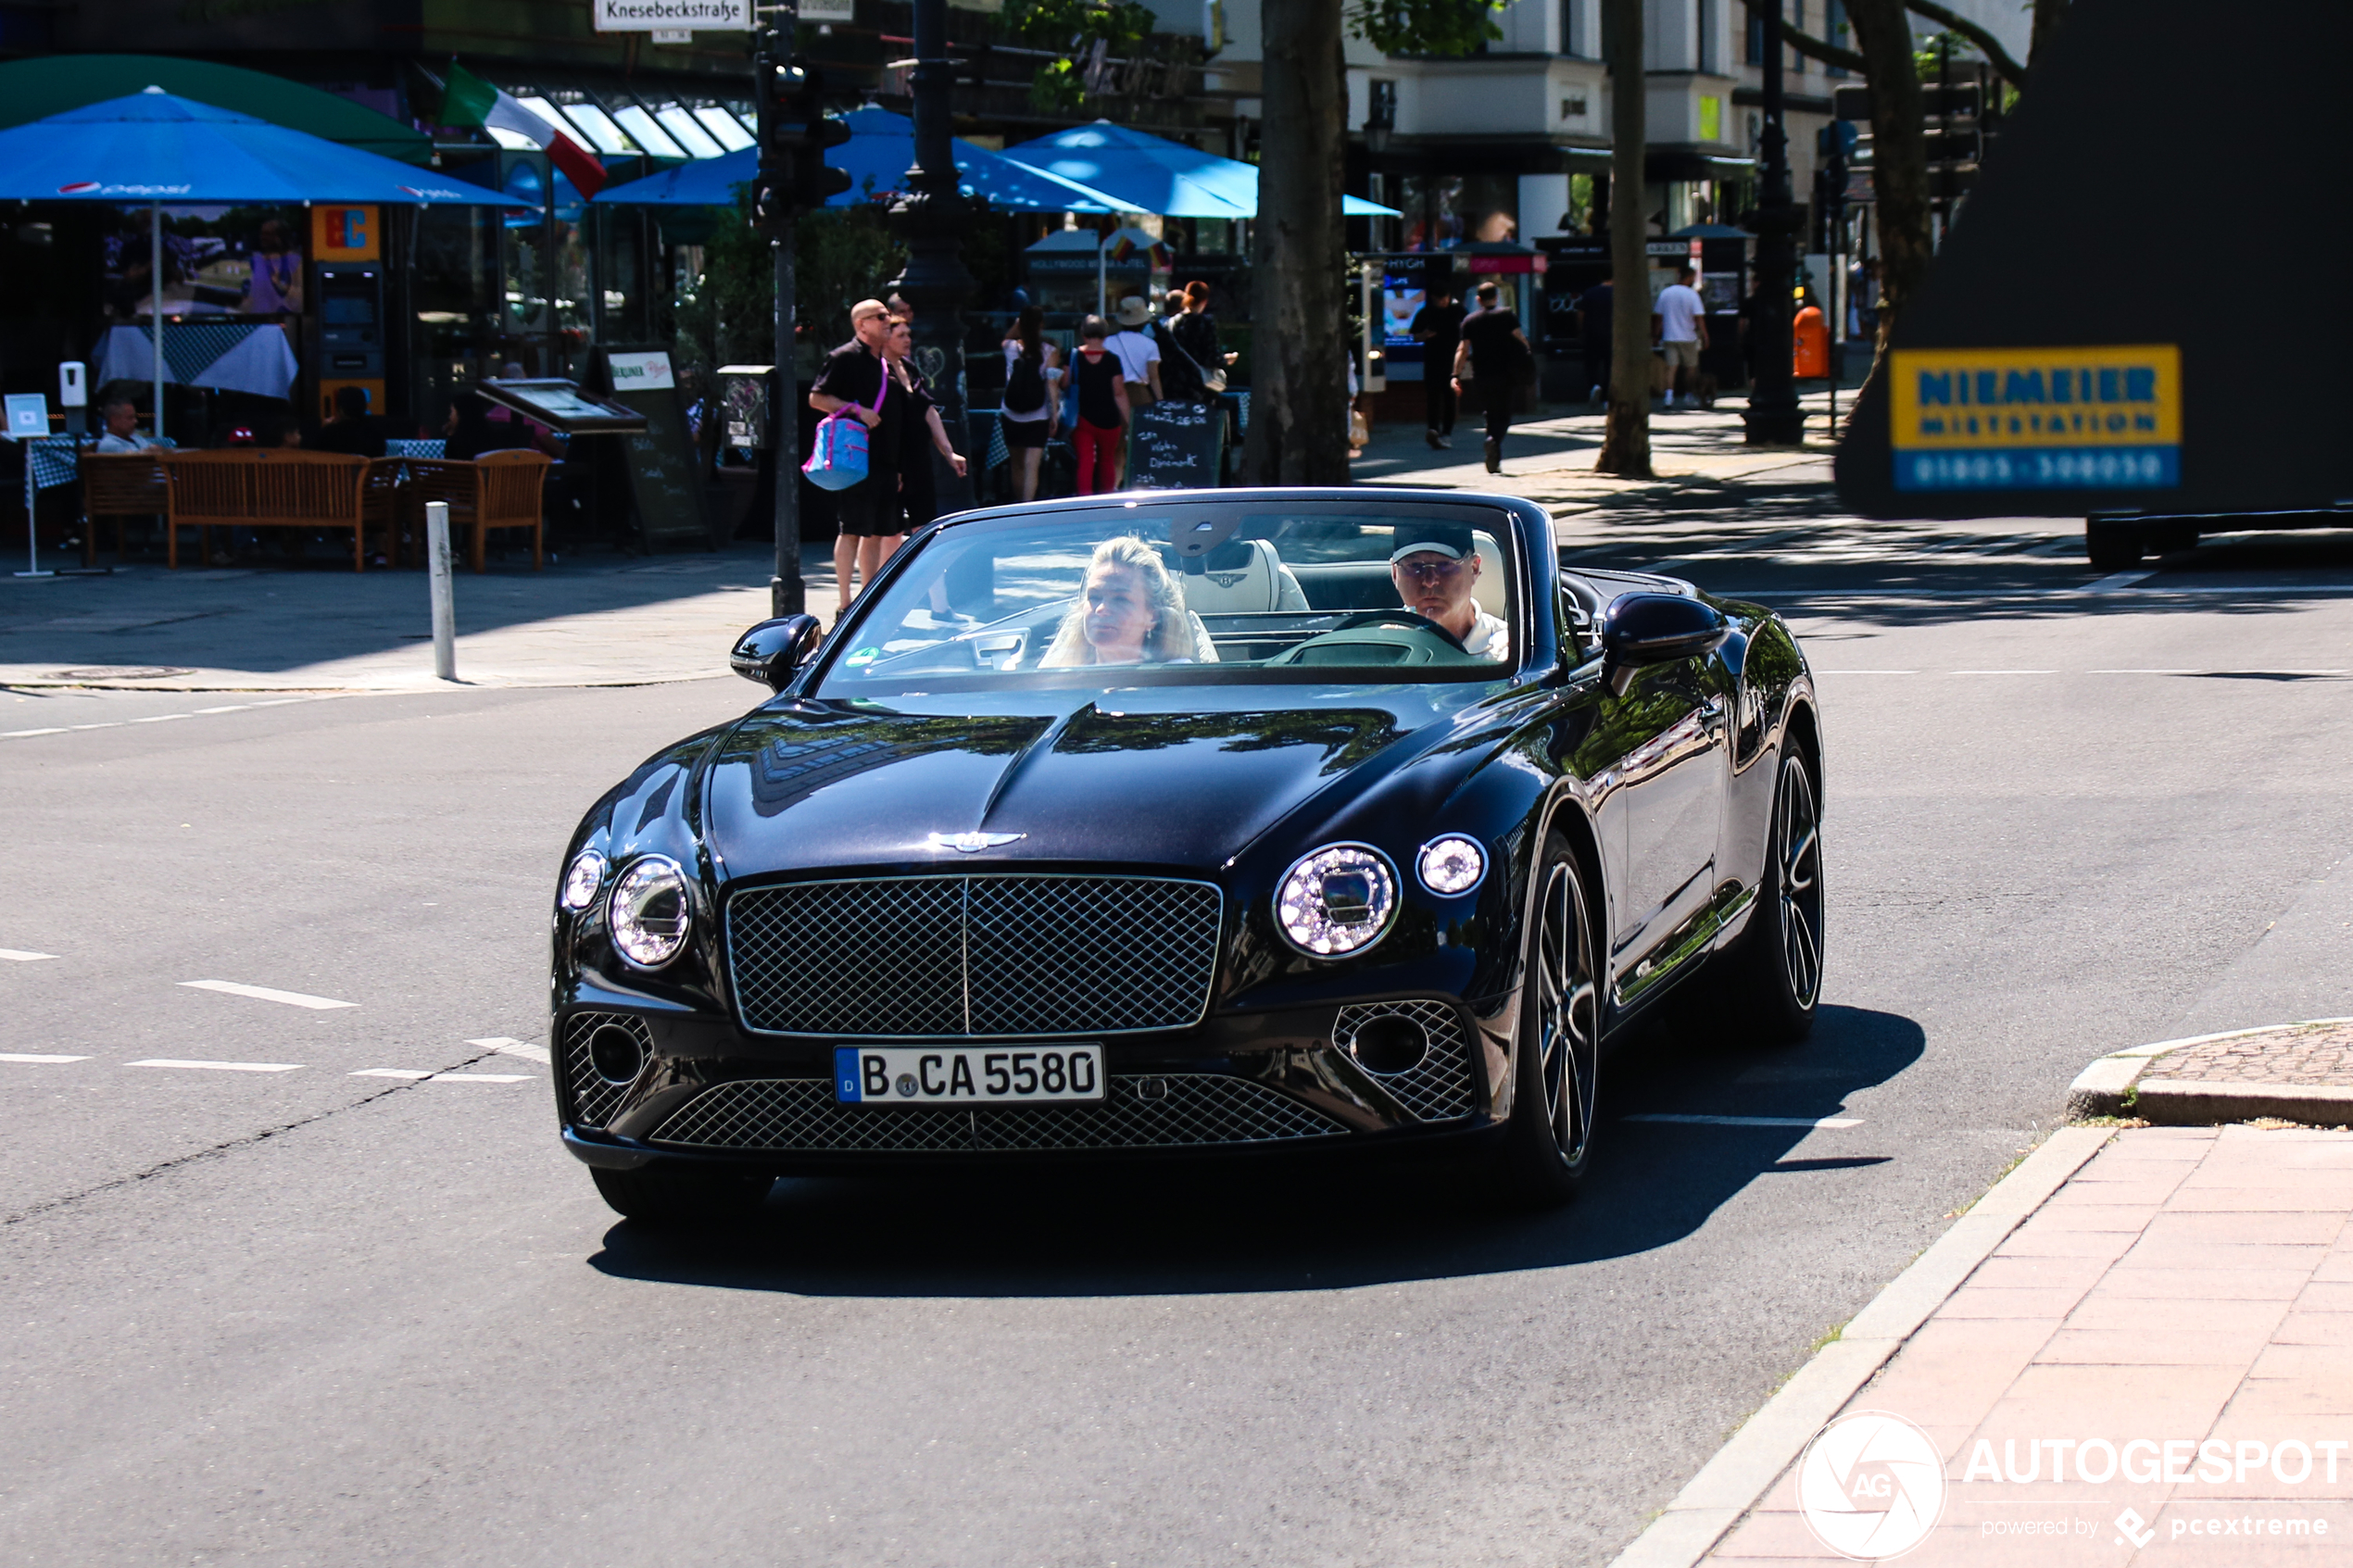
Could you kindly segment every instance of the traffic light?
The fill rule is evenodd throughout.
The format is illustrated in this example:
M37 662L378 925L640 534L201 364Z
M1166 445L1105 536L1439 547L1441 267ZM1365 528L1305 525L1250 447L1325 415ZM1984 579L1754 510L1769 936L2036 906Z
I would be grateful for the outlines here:
M825 166L825 151L849 141L852 132L843 120L824 114L819 80L802 60L768 58L759 61L759 132L761 160L755 189L755 214L761 222L774 222L793 208L823 207L828 197L849 190L852 182L848 172Z

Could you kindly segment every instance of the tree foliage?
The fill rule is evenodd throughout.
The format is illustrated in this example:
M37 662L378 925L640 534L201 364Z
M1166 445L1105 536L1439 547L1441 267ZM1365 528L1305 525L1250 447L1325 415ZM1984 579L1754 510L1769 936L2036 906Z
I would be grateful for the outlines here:
M1481 45L1504 36L1493 19L1503 7L1487 0L1354 0L1347 18L1352 33L1390 55L1457 56L1472 54Z
M769 236L750 223L746 202L719 217L703 246L703 270L690 292L681 293L673 315L682 358L709 365L769 362L774 353L774 257ZM799 213L795 226L797 318L817 344L829 345L849 337L849 307L861 298L876 296L904 265L904 251L875 205L861 205Z
M1008 35L1027 46L1059 52L1059 57L1040 65L1029 89L1032 106L1047 113L1076 113L1086 98L1084 58L1100 45L1105 54L1126 55L1137 49L1158 27L1151 8L1131 0L1007 0L1002 24Z

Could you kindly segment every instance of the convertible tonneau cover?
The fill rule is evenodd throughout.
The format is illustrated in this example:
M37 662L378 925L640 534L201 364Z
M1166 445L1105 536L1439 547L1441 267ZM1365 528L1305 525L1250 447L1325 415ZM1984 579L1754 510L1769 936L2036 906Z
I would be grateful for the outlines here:
M1874 517L2071 516L2115 512L2179 517L2353 508L2353 333L2343 71L2353 52L2353 6L2345 0L2283 0L2233 12L2205 0L2074 0L1922 287L1898 322L1890 361L1860 403L1836 464L1840 495L1856 511Z

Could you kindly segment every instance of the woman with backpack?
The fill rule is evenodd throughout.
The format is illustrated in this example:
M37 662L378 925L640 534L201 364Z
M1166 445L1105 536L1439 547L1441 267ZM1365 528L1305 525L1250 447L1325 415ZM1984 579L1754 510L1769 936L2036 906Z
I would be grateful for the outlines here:
M1025 502L1036 499L1044 447L1059 423L1061 367L1058 348L1043 340L1043 310L1034 306L1024 308L1002 345L1008 369L1000 414L1000 428L1014 468L1016 499Z
M1105 345L1110 328L1101 316L1089 315L1083 320L1080 347L1070 367L1072 389L1077 404L1072 436L1076 452L1077 494L1088 495L1107 492L1118 488L1122 439L1129 410L1122 360Z

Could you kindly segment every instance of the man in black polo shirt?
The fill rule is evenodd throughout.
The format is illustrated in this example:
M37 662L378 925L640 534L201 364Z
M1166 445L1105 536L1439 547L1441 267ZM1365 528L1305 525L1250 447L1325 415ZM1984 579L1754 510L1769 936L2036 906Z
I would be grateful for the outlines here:
M899 531L897 436L901 423L889 405L888 381L883 352L889 327L887 306L870 298L851 307L854 340L831 352L809 396L810 407L824 415L853 405L868 430L869 453L868 478L832 493L840 527L834 550L840 611L846 611L853 596L853 580L861 569L869 583L887 555L888 539Z
M1428 445L1434 449L1450 448L1457 405L1452 374L1466 311L1453 300L1450 285L1441 282L1429 288L1425 307L1414 316L1408 330L1413 339L1425 345L1424 381Z

